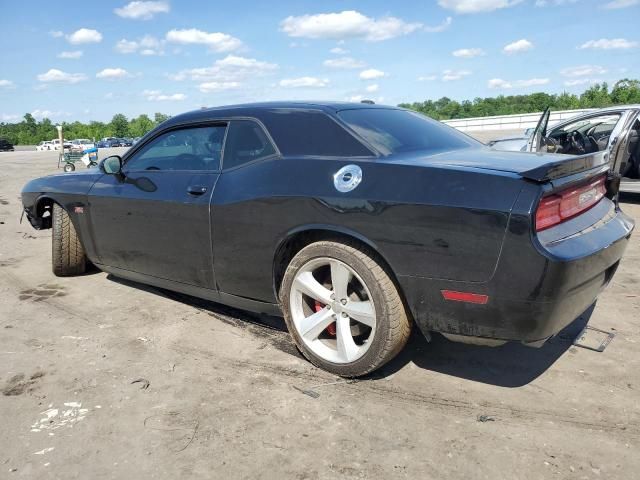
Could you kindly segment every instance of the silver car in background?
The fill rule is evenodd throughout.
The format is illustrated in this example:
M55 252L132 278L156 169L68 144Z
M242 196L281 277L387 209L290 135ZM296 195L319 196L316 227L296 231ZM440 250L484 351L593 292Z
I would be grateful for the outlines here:
M639 179L640 172L640 105L626 105L595 110L560 122L548 129L550 112L549 108L543 113L536 127L529 135L493 140L487 144L497 150L543 152L576 155L607 151L616 171L625 177Z

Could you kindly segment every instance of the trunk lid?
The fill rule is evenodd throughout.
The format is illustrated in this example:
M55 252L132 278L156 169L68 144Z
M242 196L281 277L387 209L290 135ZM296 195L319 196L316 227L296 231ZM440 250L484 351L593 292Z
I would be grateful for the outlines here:
M578 156L521 152L499 151L487 148L469 148L444 152L433 155L405 154L387 157L387 161L401 164L424 165L450 167L466 167L514 173L526 179L538 182L545 182L574 174L593 170L593 176L609 168L607 152L600 152Z

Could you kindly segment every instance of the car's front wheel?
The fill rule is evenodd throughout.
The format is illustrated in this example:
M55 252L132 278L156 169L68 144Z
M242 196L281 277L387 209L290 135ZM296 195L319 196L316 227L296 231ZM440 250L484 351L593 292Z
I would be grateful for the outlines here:
M74 226L67 212L57 204L53 204L52 216L52 267L53 273L57 276L68 276L79 275L85 273L87 266L87 258L83 247L78 236Z
M294 256L285 273L280 292L281 302L288 329L300 351L315 365L340 376L357 377L370 373L391 360L406 345L411 329L411 324L396 286L387 271L372 252L355 244L326 241L320 241L307 246Z

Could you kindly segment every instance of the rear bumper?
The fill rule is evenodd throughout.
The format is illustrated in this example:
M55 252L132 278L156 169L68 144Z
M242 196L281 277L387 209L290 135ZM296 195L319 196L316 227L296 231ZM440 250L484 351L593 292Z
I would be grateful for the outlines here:
M528 240L528 246L514 234L506 240L496 272L490 282L482 283L459 282L412 277L400 277L399 280L416 322L424 332L432 331L484 338L521 341L527 343L541 342L557 333L588 309L611 280L623 255L634 226L633 221L611 204L603 206L610 210L601 221L575 235L548 243ZM444 300L441 290L451 290L488 295L487 304L476 304Z

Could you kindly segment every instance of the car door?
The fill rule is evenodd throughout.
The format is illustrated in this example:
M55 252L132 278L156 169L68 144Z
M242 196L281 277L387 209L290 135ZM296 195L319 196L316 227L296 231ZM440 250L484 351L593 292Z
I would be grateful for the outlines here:
M540 118L538 123L530 137L527 143L527 151L534 152L539 151L541 147L543 138L545 137L549 119L550 115L550 108L547 108L543 113Z
M616 135L611 144L611 169L614 174L630 177L640 177L640 144L639 140L640 130L640 111L630 111L623 122L620 122L619 129L617 127L612 136Z
M207 288L215 288L211 239L210 201L220 170L222 146L226 130L226 123L176 127L156 135L124 158L121 175L103 175L90 190L88 201L94 239L98 257L103 264L155 277Z

